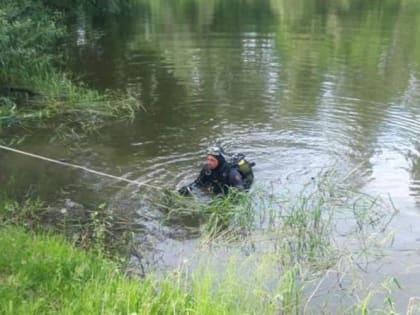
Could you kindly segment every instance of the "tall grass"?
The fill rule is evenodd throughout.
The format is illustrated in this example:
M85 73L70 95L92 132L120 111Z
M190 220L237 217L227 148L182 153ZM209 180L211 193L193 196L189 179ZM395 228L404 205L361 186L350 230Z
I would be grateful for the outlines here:
M180 225L185 217L195 216L200 218L201 245L219 259L225 255L236 260L235 268L225 276L236 281L243 288L252 287L249 298L258 291L267 307L257 311L262 312L286 314L317 313L317 307L325 307L324 313L333 314L335 309L345 313L357 314L361 311L370 311L393 312L394 306L390 289L378 284L367 285L363 275L381 254L382 247L392 241L392 234L386 229L395 212L392 202L357 192L340 180L337 172L327 171L321 173L299 191L290 191L280 195L266 189L254 189L250 194L242 195L232 194L206 202L196 198L185 199L174 196L167 197L160 205L167 214L169 222ZM217 284L218 275L230 264L223 261L215 262L211 273ZM328 297L331 291L325 292L327 283L339 297L331 303ZM386 303L382 304L378 298L387 293ZM247 283L247 276L252 279ZM206 256L201 251L200 256Z
M225 236L228 234L231 236L236 233L238 235L244 235L250 233L254 225L254 219L253 206L251 197L248 193L234 190L231 190L227 195L217 196L213 198L209 198L205 196L195 196L188 198L179 195L177 192L167 191L153 198L151 202L161 211L165 213L165 220L167 224L187 225L190 229L198 228L203 232L202 234L210 238L217 237L221 234Z
M141 278L129 278L121 272L116 264L109 262L102 251L92 248L86 253L76 250L60 238L51 235L27 234L17 227L0 228L0 244L4 254L0 259L0 312L7 314L35 314L39 313L70 314L90 313L111 314L365 314L392 314L397 312L392 292L399 289L398 280L393 278L371 283L364 280L364 274L381 249L388 235L383 231L394 211L385 201L348 190L340 183L333 184L330 174L321 174L318 179L306 186L304 190L282 196L255 191L248 195L233 194L207 202L167 194L156 206L167 214L166 224L198 229L201 235L197 251L191 256L185 258L176 269L157 273L151 269ZM98 239L106 242L108 215L100 206L91 221L99 228L93 231ZM26 214L4 223L17 225L22 218L30 221L39 214L33 207ZM410 312L416 310L416 300L412 299L409 306ZM185 221L195 217L196 221Z
M79 204L72 205L71 201L63 203L62 207L57 207L48 206L38 200L33 200L27 199L20 202L4 198L0 200L0 225L11 226L20 226L34 233L41 233L46 232L60 234L73 244L83 249L98 253L105 257L111 258L122 265L126 265L130 255L138 251L134 238L134 235L138 235L144 232L139 227L135 220L136 214L127 210L123 211L110 207L105 204L101 204L94 208L84 207Z
M245 265L235 260L230 261L228 266L222 273L212 273L206 268L190 273L183 269L160 278L150 275L144 279L129 279L121 273L113 263L99 256L85 253L73 248L60 238L49 235L31 235L18 228L0 228L0 242L3 254L0 258L0 313L5 314L184 314L272 314L283 307L277 301L288 304L284 311L291 314L289 299L295 300L295 289L292 283L295 275L287 273L283 278L278 297L272 298L262 282L256 284L255 279L247 277L238 277L237 268Z
M2 280L0 284L0 313L8 314L127 314L139 310L145 298L154 294L153 282L145 280L143 286L139 285L137 281L125 278L117 269L114 264L98 256L84 253L71 247L60 238L49 236L28 235L20 229L13 228L1 228L0 233L0 241L3 253L0 258L0 276ZM153 303L153 299L147 302Z
M23 0L17 1L5 0L0 2L0 48L1 52L0 61L0 126L19 125L33 123L41 126L47 122L49 127L55 129L59 128L62 134L71 134L80 130L84 132L95 130L106 122L117 119L133 119L135 112L141 107L135 96L126 91L100 93L85 87L80 83L71 79L71 75L64 73L55 66L61 62L62 57L54 50L55 43L67 33L63 25L65 11L58 11L47 5L48 1L33 1ZM110 1L111 6L117 3Z

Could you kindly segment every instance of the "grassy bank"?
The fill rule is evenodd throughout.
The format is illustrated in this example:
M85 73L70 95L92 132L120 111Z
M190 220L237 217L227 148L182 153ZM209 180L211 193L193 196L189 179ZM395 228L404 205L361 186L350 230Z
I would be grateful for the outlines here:
M0 231L0 242L2 249L0 260L0 313L5 314L273 314L278 310L283 309L283 313L292 314L296 306L298 295L298 288L293 285L294 275L293 270L284 275L280 293L284 294L285 301L279 296L274 297L262 284L254 283L255 279L237 278L236 267L241 266L239 261L231 261L225 271L218 273L209 273L207 269L188 274L181 269L175 272L159 278L151 275L144 279L131 279L120 272L115 264L102 257L84 252L74 248L59 237L50 235L33 235L15 227L2 227ZM286 309L281 306L290 303Z
M178 228L192 216L199 218L200 237L196 251L184 259L176 269L157 272L152 268L142 277L130 277L114 262L110 261L102 247L89 247L87 251L75 248L80 242L52 234L36 224L43 214L38 204L2 207L0 237L0 313L7 314L397 314L392 292L400 287L395 278L364 280L364 274L376 269L375 264L389 235L385 231L393 213L392 207L379 199L353 192L329 180L335 176L326 176L307 185L303 192L296 193L290 192L284 197L275 196L266 191L243 195L234 195L218 199L204 205L193 199L166 199L168 220L164 223ZM96 219L117 216L106 213L105 208L99 207L93 217L96 221L92 233L98 233L98 241L106 243L105 233L110 224ZM415 305L408 305L406 314L416 314Z
M86 131L97 128L110 119L123 118L132 118L135 112L140 106L136 99L126 92L102 93L88 89L76 81L72 80L71 75L60 71L58 66L62 61L63 56L55 48L58 41L65 37L67 31L64 26L65 15L69 11L64 8L59 12L56 6L47 6L48 1L29 1L23 0L17 1L5 0L0 3L0 49L2 53L0 59L0 126L23 125L30 123L35 123L39 126L46 122L57 127L64 126L75 131L78 127Z
M141 306L148 304L149 311L144 314L164 312L165 304L159 303L159 298L176 292L174 287L154 293L155 285L152 281L143 280L142 285L137 281L126 278L113 263L99 256L86 253L72 247L59 237L49 235L34 235L26 233L22 229L9 227L0 229L0 242L2 249L2 254L0 258L0 313L5 314L130 314L145 309Z

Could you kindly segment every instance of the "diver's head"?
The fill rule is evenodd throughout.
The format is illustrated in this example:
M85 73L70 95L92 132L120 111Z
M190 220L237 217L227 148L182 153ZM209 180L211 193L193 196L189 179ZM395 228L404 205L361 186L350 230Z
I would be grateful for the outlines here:
M223 149L219 146L212 146L207 149L207 165L210 170L213 170L224 164L226 161L223 155Z

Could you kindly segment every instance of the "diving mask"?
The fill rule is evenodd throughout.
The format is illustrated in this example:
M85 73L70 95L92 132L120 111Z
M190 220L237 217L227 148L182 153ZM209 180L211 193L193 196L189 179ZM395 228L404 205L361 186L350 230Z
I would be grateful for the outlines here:
M223 149L220 147L216 146L212 146L212 147L207 148L207 153L208 155L219 156L223 154Z

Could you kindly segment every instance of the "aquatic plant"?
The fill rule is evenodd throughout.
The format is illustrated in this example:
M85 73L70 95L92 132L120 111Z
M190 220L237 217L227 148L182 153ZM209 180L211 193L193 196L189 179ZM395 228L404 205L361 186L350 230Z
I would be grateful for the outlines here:
M58 69L57 65L61 62L61 57L55 49L56 42L65 35L66 31L63 26L64 14L52 8L41 1L11 1L7 0L0 3L0 49L2 53L0 60L0 126L9 126L35 124L39 127L46 126L58 131L59 136L76 135L96 130L107 122L118 119L132 119L141 106L135 95L128 91L100 92L89 89L76 80L72 79L71 75Z
M288 191L280 195L258 187L248 194L239 196L234 193L230 195L216 198L210 201L197 198L182 198L176 195L171 195L164 207L167 214L176 222L177 226L182 225L183 218L193 214L200 215L201 229L201 249L197 255L197 261L205 260L206 271L215 276L215 284L219 281L217 274L230 265L229 258L236 261L235 272L225 276L241 283L242 288L247 287L242 281L249 275L252 279L249 284L266 297L266 302L272 307L268 313L296 314L310 312L312 303L317 304L319 300L325 299L326 314L331 309L322 288L325 282L333 283L343 293L339 308L349 314L349 301L354 301L350 305L358 310L362 300L364 282L354 275L366 272L380 254L382 246L392 239L392 234L386 233L386 229L396 210L391 201L357 192L346 184L346 175L341 182L340 177L333 169L320 173L299 191ZM371 309L377 307L377 300L366 299L366 308ZM256 268L263 273L261 280L263 290L256 281ZM381 309L391 309L392 299L390 294L387 304L378 307ZM227 260L217 261L229 252ZM354 291L360 291L360 295L353 294ZM374 297L376 293L372 289L371 293ZM200 271L201 276L207 272ZM193 258L193 266L197 265ZM210 287L214 289L214 282Z
M104 256L112 258L125 265L129 256L137 251L139 246L135 247L134 234L141 234L141 225L137 224L133 218L136 216L135 211L121 211L105 204L101 204L94 208L86 207L67 199L61 205L49 206L37 199L25 199L20 202L2 197L0 205L0 223L3 225L23 226L28 231L41 233L47 231L63 235L73 244L84 249L97 252Z
M76 262L68 262L77 254L67 254L60 258L51 258L44 263L56 271L58 278L50 279L37 275L39 268L46 268L38 257L56 257L62 250L43 248L44 254L39 254L39 243L58 242L52 235L31 237L19 229L4 228L0 230L0 244L7 244L8 258L0 258L0 275L5 281L0 285L2 313L38 313L48 309L61 313L100 312L104 313L133 312L140 314L172 313L183 314L291 314L334 313L357 314L375 312L396 313L392 292L399 287L397 279L367 284L363 275L376 260L389 235L385 230L394 209L383 200L355 192L338 182L336 173L325 172L298 192L278 196L257 190L245 195L236 193L204 202L195 198L186 198L167 192L155 206L167 216L164 225L193 228L200 231L199 246L193 255L184 259L176 269L157 273L149 269L138 281L129 280L117 269L117 265L105 270L101 263L108 265L106 250L96 246L83 246L83 237L75 242L96 255L94 264L85 258L82 272ZM86 220L79 223L84 235L98 240L102 244L109 242L108 237L115 226L115 215L110 207L102 205L87 213ZM24 222L27 216L15 216L10 214L18 211L18 204L13 204L15 208L7 210L8 225ZM10 267L11 261L24 259L16 255L27 256L25 265ZM88 273L89 278L79 282L78 272ZM64 230L74 232L75 221L61 221L73 228ZM195 223L182 221L189 216L198 218ZM60 297L56 296L58 288L67 287ZM411 300L410 310L416 310L415 300ZM22 246L27 249L22 253L16 249ZM17 243L7 241L12 236Z
M180 195L176 192L166 191L162 194L156 195L151 202L161 211L165 214L164 221L168 224L175 224L187 226L192 229L200 230L205 235L210 238L221 236L218 234L230 235L230 236L250 233L253 227L254 217L252 199L251 195L245 192L235 190L231 190L227 195L216 196L212 198L208 196L193 196L190 198L186 198Z

